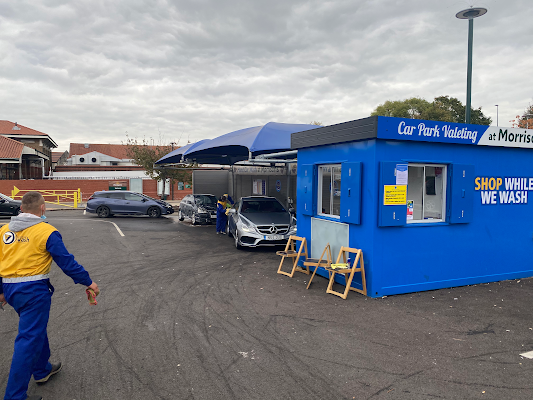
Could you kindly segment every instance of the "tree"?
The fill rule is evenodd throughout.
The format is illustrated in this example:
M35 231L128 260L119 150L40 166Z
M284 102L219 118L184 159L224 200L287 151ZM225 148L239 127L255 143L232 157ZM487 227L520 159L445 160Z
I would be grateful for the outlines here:
M456 98L445 96L438 96L431 103L424 99L415 97L399 101L387 101L376 108L371 114L371 116L386 116L403 118L432 120L449 122L464 123L465 119L466 107ZM471 109L471 124L488 125L492 122L491 118L483 115L480 107L477 109Z
M533 105L530 104L525 110L523 114L521 116L517 115L515 120L511 120L512 124L513 127L529 129L533 129Z
M384 116L415 119L422 119L421 117L429 106L430 108L430 103L423 99L417 97L413 97L402 101L387 101L383 104L378 106L371 114L371 116Z
M172 151L172 147L169 145L149 145L145 138L140 142L136 139L132 139L128 137L126 142L127 150L127 155L132 159L134 163L142 167L151 178L157 180L162 180L163 184L163 195L165 192L165 183L167 179L176 180L189 183L191 182L192 178L191 172L186 169L184 169L193 165L188 165L177 167L167 168L155 166L155 162Z
M311 123L310 121L310 125L314 125L321 126L323 125L322 122L316 121L312 121Z

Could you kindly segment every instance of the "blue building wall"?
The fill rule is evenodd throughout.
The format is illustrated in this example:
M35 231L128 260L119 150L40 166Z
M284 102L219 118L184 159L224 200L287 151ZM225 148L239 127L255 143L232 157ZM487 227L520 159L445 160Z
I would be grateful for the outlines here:
M482 204L481 190L477 190L473 187L467 189L467 196L473 196L471 223L450 223L447 217L447 222L393 226L379 226L380 200L380 169L383 162L410 162L447 164L450 171L453 165L473 164L475 177L502 178L501 192L505 189L505 178L533 178L532 149L393 140L372 139L361 141L300 149L298 156L298 234L311 240L311 216L302 212L305 200L303 182L304 166L348 162L362 162L361 224L350 224L350 247L362 248L365 261L368 295L373 297L471 284L533 276L533 198L528 198L527 204ZM447 201L450 208L452 182L449 177ZM360 287L360 277L355 277L353 286ZM346 201L345 193L341 193L341 202ZM324 277L326 271L319 271ZM344 283L343 277L338 281Z
M385 295L533 276L533 198L526 204L482 204L481 191L473 189L473 214L471 223L461 224L419 224L400 227L375 227L374 262L379 266L380 274L375 274L372 296ZM503 190L506 177L533 177L532 151L528 149L457 145L440 143L385 141L377 140L377 158L386 161L396 160L414 162L418 161L449 164L473 164L475 177L501 177Z
M375 220L374 216L377 215L377 195L378 183L376 166L376 139L367 141L355 142L311 148L299 151L298 158L298 167L297 190L299 194L303 192L303 166L311 164L317 165L347 162L362 162L362 190L361 202L362 206L361 225L349 224L350 246L363 249L367 282L372 283L374 271L372 261L374 250ZM302 214L304 197L298 194L297 204L298 235L306 237L309 243L311 240L311 216ZM361 287L361 276L356 276L353 283L353 287ZM317 274L327 277L327 272L320 268ZM337 274L337 278L340 283L345 283L344 276ZM315 218L329 219L315 215ZM334 262L337 254L333 254ZM314 185L318 183L315 178Z

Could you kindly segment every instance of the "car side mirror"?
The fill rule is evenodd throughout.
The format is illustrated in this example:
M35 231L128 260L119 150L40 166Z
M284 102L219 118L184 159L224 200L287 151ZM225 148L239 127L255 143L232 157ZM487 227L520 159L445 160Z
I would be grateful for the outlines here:
M4 203L7 201L5 199L1 198L0 199L0 203Z
M291 215L292 213L292 215L296 214L296 210L293 208L289 208L289 210L288 210Z
M146 202L148 200L144 198L143 197L142 202Z

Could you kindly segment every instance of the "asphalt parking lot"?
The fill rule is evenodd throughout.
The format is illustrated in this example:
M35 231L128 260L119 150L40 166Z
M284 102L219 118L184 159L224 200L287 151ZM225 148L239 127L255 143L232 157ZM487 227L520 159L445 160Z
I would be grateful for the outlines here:
M68 248L86 268L102 290L97 306L89 307L83 287L77 286L54 265L52 271L52 282L55 288L49 325L49 335L53 361L60 360L64 363L63 371L41 387L31 381L29 393L56 400L211 399L533 399L533 360L519 354L533 350L533 279L527 279L373 299L351 292L346 301L325 293L327 280L316 277L310 289L305 289L308 277L299 273L292 279L276 273L279 260L272 249L235 250L231 239L215 233L214 226L194 227L175 218L116 217L103 220L76 210L48 212L48 221L60 230ZM0 395L5 391L18 317L8 305L5 312L0 311ZM7 223L10 218L0 218L0 223Z

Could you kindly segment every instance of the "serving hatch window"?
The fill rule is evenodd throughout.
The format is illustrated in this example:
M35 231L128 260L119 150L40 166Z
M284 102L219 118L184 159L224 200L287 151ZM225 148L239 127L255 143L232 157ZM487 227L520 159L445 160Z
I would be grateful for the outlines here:
M317 204L318 208L318 214L321 215L336 217L340 217L341 185L341 164L332 164L330 165L323 165L318 167L318 200Z
M407 223L421 223L441 222L445 221L446 199L447 169L446 165L432 164L410 164L408 166L407 216Z

